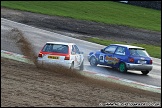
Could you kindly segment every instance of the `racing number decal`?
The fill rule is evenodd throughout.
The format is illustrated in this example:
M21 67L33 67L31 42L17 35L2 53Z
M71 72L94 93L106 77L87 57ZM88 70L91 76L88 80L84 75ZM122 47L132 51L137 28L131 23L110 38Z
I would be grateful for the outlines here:
M108 64L114 64L114 65L119 62L119 59L107 56L106 55L105 60Z
M104 62L104 55L99 55L99 60L100 62Z

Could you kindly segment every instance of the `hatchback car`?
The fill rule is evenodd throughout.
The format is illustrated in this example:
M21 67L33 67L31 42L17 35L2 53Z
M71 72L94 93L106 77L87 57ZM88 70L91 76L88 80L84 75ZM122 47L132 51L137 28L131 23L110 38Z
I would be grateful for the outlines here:
M147 52L144 48L135 46L119 44L110 44L110 45L99 51L94 52L90 52L88 56L88 61L89 61L91 66L97 66L98 64L100 65L111 66L111 67L119 69L120 72L127 72L127 70L135 70L140 71L145 75L149 73L149 71L151 71L153 66L152 65L152 60L148 53Z
M74 68L80 67L78 68L81 70L83 70L84 66L84 59L83 52L80 52L80 51L76 44L72 43L58 42L47 42L39 53L38 56L37 60L39 65L45 65L49 63L50 64L57 64L65 66L71 69Z

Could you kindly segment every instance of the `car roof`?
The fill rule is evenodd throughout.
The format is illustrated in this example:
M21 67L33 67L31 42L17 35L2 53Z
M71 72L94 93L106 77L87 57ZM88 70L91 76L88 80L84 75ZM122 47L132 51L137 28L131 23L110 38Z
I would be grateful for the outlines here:
M136 46L131 45L119 44L111 44L109 45L114 45L121 46L129 48L135 48L144 49L144 48Z
M70 45L76 45L73 43L61 42L46 42L47 45L47 43L52 44L57 44Z

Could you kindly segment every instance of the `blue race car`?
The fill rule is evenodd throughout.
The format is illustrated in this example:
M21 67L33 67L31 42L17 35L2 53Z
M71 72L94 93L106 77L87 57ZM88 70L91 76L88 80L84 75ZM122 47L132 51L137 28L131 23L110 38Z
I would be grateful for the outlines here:
M120 72L127 72L127 70L136 70L140 71L145 75L149 73L149 71L151 71L153 67L152 64L152 60L148 53L147 52L144 48L135 46L119 44L110 44L110 45L99 51L94 52L90 52L88 56L88 61L89 61L91 66L97 66L98 64L100 65L111 66L111 67L119 69Z

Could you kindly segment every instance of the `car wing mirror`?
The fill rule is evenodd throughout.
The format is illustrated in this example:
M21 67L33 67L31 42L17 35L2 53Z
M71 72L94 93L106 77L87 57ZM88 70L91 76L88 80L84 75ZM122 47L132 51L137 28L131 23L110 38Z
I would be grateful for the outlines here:
M104 53L104 49L101 49L101 52Z
M76 53L72 51L71 54L73 55L77 54Z

